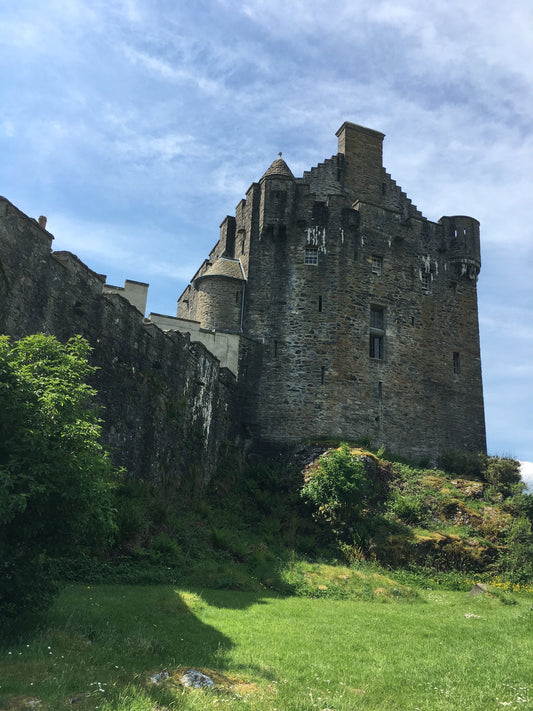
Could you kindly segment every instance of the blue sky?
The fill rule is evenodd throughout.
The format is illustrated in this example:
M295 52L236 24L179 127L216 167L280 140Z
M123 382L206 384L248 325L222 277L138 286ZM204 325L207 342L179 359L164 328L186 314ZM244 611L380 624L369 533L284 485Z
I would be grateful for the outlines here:
M193 3L165 0L20 0L0 4L0 89L0 192L30 216L46 215L57 249L68 249L119 286L128 278L151 283L148 311L174 314L178 296L217 240L219 225L280 152L296 176L337 151L335 132L346 119L385 132L384 165L426 217L434 221L447 214L470 214L481 221L483 262L478 289L489 453L533 461L533 222L531 218L533 150L533 5L530 0L468 0L386 0L197 0Z

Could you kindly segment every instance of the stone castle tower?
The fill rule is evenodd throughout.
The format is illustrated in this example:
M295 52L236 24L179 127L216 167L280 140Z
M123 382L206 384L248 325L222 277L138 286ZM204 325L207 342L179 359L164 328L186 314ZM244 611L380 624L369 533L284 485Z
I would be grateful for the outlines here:
M393 451L412 457L433 456L444 449L486 450L477 307L476 283L480 267L479 221L467 216L447 216L436 223L426 220L382 166L383 133L346 122L338 130L338 153L297 178L280 155L257 183L252 184L234 214L222 221L220 239L179 300L175 328L185 330L194 324L204 343L210 334L233 341L234 369L241 394L242 416L251 437L256 441L281 444L320 436L355 440L367 437Z

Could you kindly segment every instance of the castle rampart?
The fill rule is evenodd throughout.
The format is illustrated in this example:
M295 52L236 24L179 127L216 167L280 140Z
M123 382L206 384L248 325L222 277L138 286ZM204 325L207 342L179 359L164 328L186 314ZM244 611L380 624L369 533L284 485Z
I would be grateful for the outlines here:
M130 304L122 290L113 287L104 293L105 277L92 271L75 256L67 252L51 252L53 236L6 200L0 197L0 331L15 338L38 332L54 335L63 341L76 334L85 336L93 348L92 361L98 368L94 381L103 410L105 445L109 448L116 463L126 468L130 475L155 481L189 479L201 482L211 474L216 464L221 444L234 436L236 419L235 378L205 346L178 332L165 332L153 323L146 323L137 306Z

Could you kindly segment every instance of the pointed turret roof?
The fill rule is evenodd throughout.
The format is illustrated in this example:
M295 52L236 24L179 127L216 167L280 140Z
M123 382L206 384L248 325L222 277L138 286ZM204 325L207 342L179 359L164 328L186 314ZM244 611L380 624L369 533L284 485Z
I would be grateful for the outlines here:
M282 158L282 153L280 152L277 159L274 160L274 161L262 177L261 180L267 177L281 177L288 178L294 180L294 177L290 169L286 163Z

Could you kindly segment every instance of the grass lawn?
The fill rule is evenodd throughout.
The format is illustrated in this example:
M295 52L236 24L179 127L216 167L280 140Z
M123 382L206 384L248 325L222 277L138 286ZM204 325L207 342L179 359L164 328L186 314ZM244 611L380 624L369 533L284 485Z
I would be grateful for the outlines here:
M287 711L311 709L345 711L356 709L431 711L447 709L490 711L505 708L533 709L533 596L516 595L517 604L507 605L492 596L469 597L463 592L419 590L419 597L388 601L276 596L221 590L186 591L167 586L74 586L65 590L38 631L25 634L17 641L0 643L0 708L58 711L65 708L136 711L225 708ZM181 687L179 679L191 666L211 676L217 684L214 690L192 690ZM155 684L149 677L164 670L169 677Z

